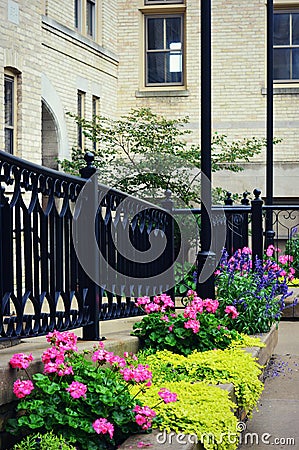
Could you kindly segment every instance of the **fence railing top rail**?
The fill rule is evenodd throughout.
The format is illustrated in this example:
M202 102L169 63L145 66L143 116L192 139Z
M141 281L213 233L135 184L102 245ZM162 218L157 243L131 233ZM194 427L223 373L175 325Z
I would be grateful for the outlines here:
M220 211L224 212L237 213L248 213L252 210L250 205L213 205L211 209L213 213L214 212ZM201 208L186 208L184 209L173 209L173 213L178 215L182 215L190 212L194 214L201 214Z
M83 186L87 180L77 176L71 175L52 169L27 161L3 151L0 150L0 162L8 163L8 164L17 166L18 167L35 173L65 181L74 182Z
M299 206L298 204L294 205L295 204L283 205L279 205L275 204L277 205L263 205L262 209L265 211L274 211L278 210L281 211L294 210L298 210L299 212Z

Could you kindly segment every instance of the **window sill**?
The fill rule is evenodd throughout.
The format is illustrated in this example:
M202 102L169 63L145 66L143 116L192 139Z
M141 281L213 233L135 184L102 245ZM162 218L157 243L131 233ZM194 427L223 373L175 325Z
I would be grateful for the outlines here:
M299 87L281 87L277 88L273 88L273 95L298 95L299 93ZM267 95L267 90L266 88L262 88L261 92L263 96L264 95Z
M187 97L190 95L188 90L168 90L163 90L156 91L151 90L141 91L136 91L135 94L136 98L140 98L159 97Z

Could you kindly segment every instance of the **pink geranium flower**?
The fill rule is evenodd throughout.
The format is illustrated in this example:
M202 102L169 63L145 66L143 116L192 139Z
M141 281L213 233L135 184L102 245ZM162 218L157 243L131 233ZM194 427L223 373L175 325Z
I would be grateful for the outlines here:
M231 315L231 318L234 319L237 317L238 317L239 313L234 306L230 305L227 305L225 309L225 313L228 313L226 314Z
M198 332L200 328L200 322L197 320L191 319L184 323L184 327L187 329L192 329L194 334L198 333Z
M150 408L147 406L142 406L136 405L133 410L136 414L135 419L136 423L143 429L146 430L150 428L152 424L153 419L156 415L155 411Z
M34 386L31 380L21 380L19 379L14 382L13 391L15 395L19 398L23 398L30 394L31 392L34 388Z
M87 386L82 383L74 381L73 381L66 390L67 391L69 392L72 397L77 399L78 398L83 397L85 398L86 396Z
M165 388L161 388L161 389L158 393L158 394L165 403L176 402L177 400L177 394L172 392Z
M16 353L18 354L14 354L12 358L10 360L10 364L12 368L25 369L26 369L29 367L30 363L33 359L33 358L32 354L28 355L27 355L24 353Z
M106 434L108 433L111 439L113 438L114 428L113 424L108 421L104 418L102 418L95 420L96 421L92 423L93 428L97 434Z

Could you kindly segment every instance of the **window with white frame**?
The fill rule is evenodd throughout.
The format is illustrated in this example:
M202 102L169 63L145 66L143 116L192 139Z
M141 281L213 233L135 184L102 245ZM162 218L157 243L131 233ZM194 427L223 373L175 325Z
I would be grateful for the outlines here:
M76 29L84 35L96 39L96 0L74 0L74 24Z
M4 79L4 109L5 115L4 119L5 141L5 151L13 155L16 141L15 137L16 133L16 113L15 109L16 101L16 78L12 75L5 74Z
M274 57L273 77L275 81L299 81L299 10L278 10L274 12L273 59Z
M183 59L184 45L183 41L184 31L184 14L156 14L152 15L145 15L145 86L178 85L183 85L184 81L183 72Z

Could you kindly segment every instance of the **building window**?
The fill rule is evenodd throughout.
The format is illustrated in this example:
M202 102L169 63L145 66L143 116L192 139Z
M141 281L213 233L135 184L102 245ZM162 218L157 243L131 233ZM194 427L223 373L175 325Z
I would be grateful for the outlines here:
M76 29L83 34L94 39L96 38L96 0L74 0L74 24Z
M85 93L81 91L78 91L77 96L77 115L79 120L84 118L85 102ZM82 150L84 150L84 137L82 127L80 123L78 123L77 130L77 143L78 147Z
M146 86L171 85L181 85L184 83L183 76L183 14L177 14L175 15L145 15L145 22L146 41L145 82Z
M274 48L273 50L274 54L274 60L273 77L275 81L282 80L287 81L299 79L299 11L295 11L289 12L281 10L282 11L275 11L274 16L274 36L273 40Z
M5 151L12 154L14 153L16 127L15 126L15 108L16 88L15 77L13 76L5 75L4 80L4 98L5 120Z
M92 113L94 128L96 124L98 117L100 113L99 109L100 101L99 97L95 96L93 96L92 99ZM96 140L97 134L96 132L93 137L94 139L92 144L93 146L93 150L96 151L98 150L98 141Z
M95 36L95 0L87 0L86 5L86 34L94 38Z
M79 31L81 31L82 27L82 5L81 0L75 0L74 5L74 10L75 24L75 28Z

